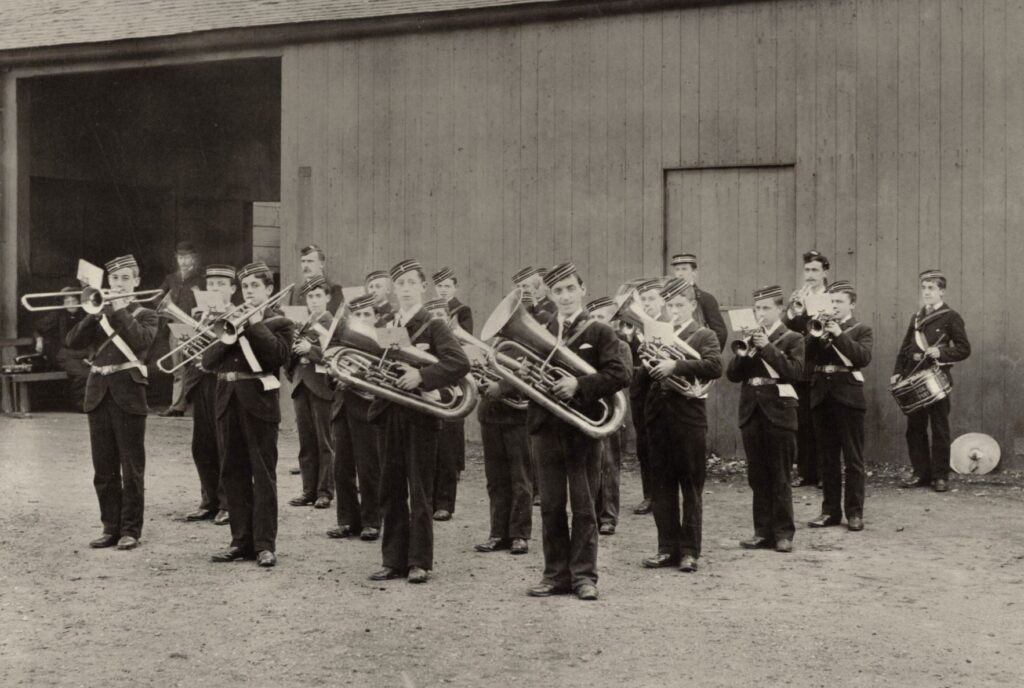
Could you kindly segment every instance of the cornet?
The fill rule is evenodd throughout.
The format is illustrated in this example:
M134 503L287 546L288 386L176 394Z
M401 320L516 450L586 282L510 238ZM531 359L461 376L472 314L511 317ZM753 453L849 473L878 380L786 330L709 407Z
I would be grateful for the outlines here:
M803 314L806 310L804 298L809 292L811 287L809 282L805 282L800 290L794 292L789 301L788 308L797 314Z
M829 322L837 320L835 316L831 314L822 312L808 322L808 334L818 338L824 338L826 341L832 337L825 329Z
M741 338L733 340L729 345L734 355L744 357L756 355L757 351L755 347L751 344L752 335L758 332L765 333L765 328L763 326L753 329L744 328L740 332Z
M98 289L91 287L86 287L79 292L50 292L26 294L21 297L21 304L28 310L33 312L58 310L72 308L81 308L90 314L99 314L107 303L114 300L126 300L130 303L142 303L152 301L164 294L160 289L140 291L124 294L108 289ZM32 305L32 300L59 299L61 303L45 305ZM66 305L62 302L68 297L80 299L77 304Z

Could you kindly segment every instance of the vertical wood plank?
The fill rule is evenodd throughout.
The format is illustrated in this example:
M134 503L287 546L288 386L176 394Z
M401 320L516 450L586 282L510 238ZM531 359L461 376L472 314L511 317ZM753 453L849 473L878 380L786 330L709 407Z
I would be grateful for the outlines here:
M758 34L756 19L759 8L751 4L736 7L736 36L732 45L735 69L735 150L733 157L733 164L750 164L756 161L758 157L757 135L759 122L758 115L758 72L757 59L762 37Z
M539 32L538 25L532 24L523 27L521 31L521 81L520 126L522 141L519 208L520 218L520 250L502 276L501 291L505 294L511 287L511 275L527 264L532 263L538 240L538 203L541 184L538 171L539 152L538 133L538 72Z
M717 76L718 106L717 112L718 122L718 165L735 165L738 157L737 138L738 131L737 106L738 102L737 83L737 53L740 49L738 31L738 20L739 8L734 5L727 5L717 9L719 15L717 49L718 72Z
M557 25L553 49L555 82L556 86L554 94L555 110L553 147L555 152L553 181L554 195L554 221L548 230L554 232L553 243L554 250L547 263L558 263L572 258L572 206L573 192L572 167L573 163L572 80L572 67L573 25Z
M582 22L571 25L569 32L571 74L569 83L570 155L570 178L571 188L570 211L571 242L567 259L573 260L587 280L593 280L595 276L591 274L589 260L591 207L589 189L590 148L592 116L590 105L592 55L590 53L590 22Z
M793 284L792 280L799 280L800 258L804 252L813 247L815 240L815 210L817 163L816 140L816 98L815 65L817 50L817 2L809 1L798 4L794 42L795 48L796 137L795 144L796 241L790 249L793 256L792 273L783 280L784 292L786 285Z
M607 215L608 219L608 253L606 266L611 282L611 289L626 281L631 275L628 257L631 251L630 234L627 229L626 209L628 205L627 192L627 79L626 34L622 21L618 20L609 30L607 48L607 88L606 92L608 195Z
M555 192L554 185L555 155L554 144L556 115L555 110L555 61L556 33L550 25L538 25L538 104L537 127L538 173L538 190L536 232L532 255L524 262L534 265L546 265L555 254L552 229L555 221Z
M819 35L816 43L815 78L815 142L816 150L815 209L813 245L834 261L836 244L836 139L837 133L836 100L836 82L837 8L834 3L817 3L817 20Z
M962 128L963 124L962 65L962 53L963 45L961 0L941 0L940 93L940 122L939 137L941 142L940 163L939 255L935 263L924 264L941 266L950 279L949 299L957 303L961 289L962 177Z
M1024 318L1019 317L1015 302L1024 289L1024 277L1019 267L1024 264L1024 195L1019 191L1024 188L1024 119L1018 115L1024 111L1024 82L1017 77L1006 80L1006 112L1011 114L1006 121L1007 179L1005 254L1006 258L1006 292L1004 313L1006 318L1005 354L1001 363L1006 374L1005 391L1006 409L1020 409L1024 403L1024 386L1020 381L1020 361L1024 359ZM1004 422L1000 444L1007 449L1007 458L1013 458L1009 447L1015 447L1017 438L1024 437L1024 413L1000 413ZM1006 40L1007 54L1006 74L1019 76L1024 73L1024 44L1018 40ZM1010 0L1007 5L1006 27L1008 36L1018 36L1024 28L1024 0ZM1019 453L1015 464L1020 465Z
M661 63L662 105L661 109L662 137L662 145L661 164L663 168L672 168L680 165L681 157L681 115L682 111L681 92L682 66L681 61L682 49L682 35L681 24L683 12L667 12L662 15L662 56Z
M680 132L680 166L693 167L699 163L700 155L700 66L702 35L701 30L701 11L687 11L680 13L680 104L679 128Z
M940 256L940 223L939 219L941 159L940 120L941 108L940 96L941 82L941 42L940 3L936 0L929 0L921 4L920 25L920 67L919 120L920 142L919 168L920 182L919 211L919 260L921 265L938 265Z
M777 104L779 93L777 60L779 49L779 30L777 18L780 11L778 3L761 3L754 6L756 38L753 43L755 47L753 59L755 106L755 148L753 159L760 163L774 162L776 163L787 162L779 158L776 143L778 123L777 118Z
M483 303L475 304L478 311L484 310L484 303L492 304L498 301L503 292L503 274L512 275L517 268L521 251L521 231L520 198L522 194L522 154L524 146L521 136L522 126L522 29L515 27L509 30L505 43L504 67L505 73L501 107L501 119L503 127L502 174L501 190L503 211L501 224L502 230L502 255L500 261L490 261L485 292L479 295Z
M718 151L719 130L718 109L718 68L719 12L714 8L703 7L698 10L700 39L699 50L698 98L699 104L699 152L698 165L703 166L710 166L721 163Z
M608 79L608 23L595 22L590 25L589 38L590 43L588 52L591 57L591 69L587 104L590 120L589 155L589 186L586 204L589 211L586 232L589 239L589 252L587 269L592 289L589 296L609 295L614 288L607 266L609 258L608 205L608 121L607 117Z
M835 228L833 268L831 273L834 277L853 280L857 273L857 232L856 137L858 128L856 103L857 69L856 12L856 0L841 0L836 6L837 15L835 81L836 89L835 152Z
M642 50L628 48L624 53L626 64L626 138L625 231L625 245L624 257L628 266L627 275L631 277L644 275L642 240L643 233L644 115L644 62ZM644 24L639 16L631 15L623 19L623 30L627 47L641 45L644 39Z
M777 27L776 60L777 65L776 84L776 155L779 162L792 164L797 158L797 126L798 122L797 109L798 105L797 74L798 46L811 37L804 34L797 35L798 25L797 14L804 6L793 2L787 2L778 6L777 15Z
M662 144L661 100L663 96L662 77L662 14L645 14L642 19L643 25L643 208L641 241L643 271L650 274L661 274L664 269L663 250L664 232Z

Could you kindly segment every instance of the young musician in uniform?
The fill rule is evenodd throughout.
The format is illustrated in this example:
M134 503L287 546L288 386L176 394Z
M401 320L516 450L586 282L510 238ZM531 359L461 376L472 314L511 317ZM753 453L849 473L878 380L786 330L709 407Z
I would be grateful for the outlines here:
M238 276L246 309L255 311L233 343L216 342L202 357L202 367L217 373L216 403L217 429L224 457L221 479L227 494L232 541L229 547L212 555L213 562L227 562L255 558L259 566L268 567L276 565L277 505L276 469L278 459L277 438L280 420L279 393L280 383L274 373L289 360L293 339L293 324L276 310L263 311L274 290L273 275L265 262L254 262L239 269Z
M323 364L321 340L329 331L333 317L327 309L329 287L323 276L315 275L307 280L300 290L300 296L305 299L309 314L304 323L295 324L294 341L286 372L290 380L294 382L292 395L299 445L299 463L302 479L302 494L288 502L292 506L313 506L319 509L329 508L333 497L334 488L333 449L331 445L330 422L333 393Z
M707 467L706 435L707 431L706 384L722 375L719 345L716 333L696 323L695 312L699 304L693 285L682 278L672 278L661 291L678 343L686 355L680 360L661 358L650 370L652 381L647 396L645 414L652 458L653 510L658 533L659 552L641 562L648 568L678 566L683 573L697 571L702 541L702 499ZM669 386L669 378L684 378L692 391L685 394ZM680 491L682 495L682 518L680 522Z
M864 376L861 370L871 362L873 335L870 326L853 318L857 297L853 284L840 279L827 287L833 310L820 333L812 332L805 340L805 365L811 369L810 403L820 463L823 494L822 513L808 524L811 528L839 525L845 512L849 531L863 531L863 511L865 495L864 432L864 418L867 407L863 388ZM845 500L843 495L845 463Z
M389 299L394 286L387 271L377 270L367 274L365 278L365 285L367 293L375 297L375 310L377 314L377 327L383 327L389 325L394 320L394 311Z
M471 334L473 333L473 318L472 311L469 306L460 302L458 298L459 287L457 278L451 267L445 267L432 275L432 281L439 298L445 302L449 317L454 319L462 329Z
M671 261L674 276L687 281L693 285L697 306L694 313L694 319L699 326L707 327L713 331L719 341L720 351L724 350L728 333L717 299L710 293L699 288L697 284L698 274L697 256L691 253L673 254Z
M146 401L147 371L139 356L145 353L155 338L159 325L159 317L155 312L129 300L140 282L139 266L133 256L127 255L113 259L105 265L110 293L101 312L87 315L68 332L65 343L69 349L95 348L85 392L84 410L88 415L95 487L99 501L103 535L89 543L94 549L117 545L118 549L129 550L138 546L143 524L144 496Z
M611 535L616 532L620 507L620 479L623 447L625 443L625 423L619 430L602 439L601 483L598 494L596 510L599 524L599 534L604 535ZM588 315L597 322L611 325L612 318L618 309L617 303L609 297L600 297L589 302L586 307ZM631 351L626 341L620 336L619 346L620 354L626 358L631 358Z
M432 511L434 475L441 420L401 404L376 399L371 410L371 418L379 414L382 425L381 451L383 458L381 493L384 526L382 544L383 568L369 576L373 580L384 580L407 576L410 583L425 583L433 564L433 540ZM405 391L421 390L427 392L458 384L469 371L469 362L459 342L446 324L429 316L421 306L427 286L422 266L415 260L405 260L393 266L390 272L399 306L394 326L405 328L413 345L436 357L438 362L421 368L409 368L396 384Z
M514 273L511 279L514 285L523 292L523 302L530 314L541 324L547 324L554 316L554 304L548 299L542 298L545 288L540 277L541 269L527 266ZM539 472L536 462L536 457L531 454L530 461L530 475L534 506L540 506Z
M532 401L528 405L528 428L532 452L536 455L540 474L542 526L545 567L542 581L528 590L529 595L543 597L573 591L580 600L596 600L598 531L595 503L601 480L601 444ZM588 317L582 306L586 288L573 263L563 263L553 268L544 278L558 310L555 318L547 324L547 329L558 341L593 367L594 373L577 377L562 377L552 385L552 394L565 401L574 399L593 413L595 405L604 398L611 407L611 397L629 384L632 363L621 354L618 337L611 328ZM567 498L572 510L571 531L566 512Z
M798 477L794 482L794 487L818 486L821 466L821 458L818 454L810 408L810 379L812 372L809 367L804 369L804 378L794 385L799 397L798 415L799 419L797 458ZM807 296L825 294L828 284L829 259L816 250L809 250L802 255L804 282L801 288L793 292L782 318L784 324L790 329L802 335L807 335L807 324L813 314L807 314L803 301Z
M338 539L358 535L363 541L375 541L379 536L381 523L380 506L380 485L381 467L378 426L369 422L369 411L373 397L366 393L337 385L334 390L331 423L334 453L335 480L337 495L337 526L327 531L328 537ZM360 323L371 329L375 327L377 316L375 309L376 297L371 293L352 300L349 304L350 317L353 323ZM332 346L340 343L340 326L335 332Z
M796 449L798 423L796 394L793 384L802 378L804 363L804 337L782 325L781 318L784 303L781 288L776 285L754 290L754 311L761 327L749 337L747 355L738 352L728 363L727 378L732 382L741 384L738 418L748 465L748 481L753 492L754 537L739 543L745 549L773 548L780 552L791 552L794 529L790 472Z
M457 488L461 473L465 467L465 444L464 419L452 420L444 420L438 438L438 453L435 470L435 478L433 492L433 520L438 521L450 521L454 512L457 493ZM432 317L450 325L452 319L458 317L448 309L450 302L444 298L437 298L424 303L423 307Z
M932 269L920 273L921 309L913 316L898 353L891 381L892 385L930 364L938 365L951 384L953 363L965 360L970 355L971 349L962 317L944 302L947 279L940 270ZM904 487L925 487L931 485L936 492L948 491L950 448L950 429L949 425L950 397L946 397L907 415L906 439L914 476L903 483ZM931 442L928 435L929 425L931 430Z
M201 503L197 510L186 515L186 520L195 521L213 518L215 525L227 525L229 521L227 495L220 478L223 460L216 429L216 412L215 408L217 379L215 374L202 368L200 361L196 359L187 369L184 378L185 397L193 406L192 454L199 476L201 488ZM235 270L231 265L211 264L205 269L206 291L220 295L225 310L231 306L231 298L236 293ZM198 311L191 314L203 324L207 324L218 314Z

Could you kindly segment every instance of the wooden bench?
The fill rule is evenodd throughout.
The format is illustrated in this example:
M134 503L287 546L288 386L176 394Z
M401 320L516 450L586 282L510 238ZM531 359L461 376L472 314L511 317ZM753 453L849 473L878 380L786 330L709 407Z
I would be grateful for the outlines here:
M47 372L34 372L14 373L0 372L0 410L5 414L17 417L28 417L30 413L30 404L28 390L28 385L39 382L66 380L68 376L64 371L51 371ZM18 338L14 339L0 339L0 359L4 364L13 363L18 347L25 346L31 346L35 343L33 338Z

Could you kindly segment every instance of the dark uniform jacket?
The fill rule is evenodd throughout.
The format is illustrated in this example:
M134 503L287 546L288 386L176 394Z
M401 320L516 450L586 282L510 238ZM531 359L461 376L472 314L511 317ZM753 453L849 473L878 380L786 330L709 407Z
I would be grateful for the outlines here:
M54 367L64 367L64 361L72 359L81 360L87 358L90 353L89 348L77 349L67 348L66 343L67 335L75 326L85 318L87 314L80 308L70 312L65 310L46 312L36 323L34 329L37 335L43 338L43 353L50 365Z
M810 315L805 312L790 318L788 306L783 312L781 319L782 323L789 329L801 335L807 336L809 323L811 319ZM801 381L810 381L812 373L812 366L805 366Z
M335 284L324 276L327 281L328 302L326 308L327 312L333 314L344 302L344 297L341 285ZM292 294L291 301L292 305L306 306L305 297L296 291Z
M547 324L554 319L557 311L557 306L546 295L527 309L535 319L542 324Z
M692 383L697 379L704 381L718 379L723 374L717 335L708 328L699 326L695 321L690 321L684 330L677 332L676 336L687 343L701 355L699 360L687 358L676 362L673 375L683 377ZM652 379L647 399L646 414L648 422L657 422L656 416L663 411L666 404L671 404L673 412L672 421L692 426L707 427L706 403L704 399L687 397L674 390L664 381L656 381Z
M923 351L916 343L915 331L920 330L929 346L933 346L942 337L942 341L938 346L940 353L938 362L952 382L951 369L954 362L962 361L970 355L971 349L962 317L948 305L944 304L926 317L923 309L913 316L896 358L894 373L902 377L908 375L919 364ZM917 370L925 368L928 364L923 363Z
M196 306L195 289L203 289L205 285L205 272L201 269L193 269L184 279L180 271L168 274L159 288L170 295L171 301L186 313L191 313Z
M218 342L209 348L202 357L203 368L220 373L237 372L254 373L245 357L240 342L242 336L247 340L264 374L276 375L280 367L288 363L293 337L293 323L278 312L267 312L264 320L246 327L238 341L230 345ZM267 422L280 423L279 395L278 390L265 391L262 382L257 379L248 379L231 382L218 379L216 394L216 413L218 418L225 413L232 399L237 398L245 412Z
M314 322L326 331L330 328L333 318L330 312L324 312L315 321L311 320L301 324L294 323L293 327L297 329L296 338L306 338L311 340L311 348L309 352L302 356L292 353L286 368L287 378L295 383L291 395L294 399L304 386L314 395L324 400L332 400L333 394L326 373L317 372L316 367L323 363L323 351L321 346L318 332L314 326Z
M695 296L698 307L695 313L695 321L712 330L719 343L719 352L723 351L728 337L728 330L721 313L720 307L715 297L710 293L694 287Z
M445 322L432 317L421 307L405 325L413 346L438 358L437 362L418 369L423 382L419 389L423 391L432 391L456 384L470 372L470 363L460 343ZM440 418L422 413L411 413L409 417L421 424L441 428ZM372 421L392 404L388 401L378 397L372 403L368 418Z
M472 311L469 306L460 302L457 298L453 297L448 303L449 315L455 318L459 326L467 332L473 334L473 320Z
M726 373L731 382L741 382L756 377L771 377L765 365L769 364L778 375L780 384L792 384L801 380L804 367L804 337L781 324L769 335L769 344L752 357L734 356L729 363ZM738 417L740 428L746 424L759 408L772 425L794 431L798 429L797 411L798 398L781 397L778 384L758 386L743 384L741 388Z
M134 367L109 375L90 373L87 382L83 409L87 412L94 410L109 392L116 404L125 412L144 416L148 411L146 400L147 378L139 368ZM122 310L109 312L107 316L109 324L140 360L152 343L159 327L159 317L155 311L135 305L130 305ZM94 366L118 365L129 361L113 341L107 342L109 338L101 325L102 314L90 314L84 318L67 334L65 345L71 349L83 349L94 346L95 352L92 362Z
M589 416L596 417L599 412L599 401L605 399L610 404L612 396L629 385L632 372L632 363L623 353L619 345L620 341L610 326L592 319L583 310L565 329L562 338L570 350L594 368L595 373L577 376L578 384L575 399ZM531 402L527 410L527 425L530 433L539 432L546 424L561 422L538 404ZM554 316L546 326L551 335L558 336L558 321Z
M395 312L390 302L386 301L382 304L374 307L377 317L376 327L384 327L389 325L394 322L395 316Z
M843 406L859 409L866 409L866 402L863 390L863 380L855 372L868 365L872 358L873 335L870 326L851 318L840 324L843 333L826 343L827 337L807 336L805 349L806 365L811 374L810 403L811 408L818 407L828 395ZM830 373L814 369L830 365L848 367L853 370ZM836 352L838 349L853 365L848 366Z

